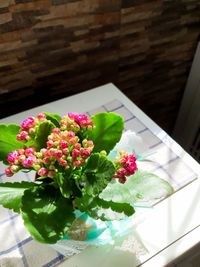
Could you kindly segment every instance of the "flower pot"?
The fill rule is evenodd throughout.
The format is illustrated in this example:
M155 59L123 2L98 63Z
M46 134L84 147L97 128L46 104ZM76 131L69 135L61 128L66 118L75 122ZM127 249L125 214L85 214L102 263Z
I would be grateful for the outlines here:
M62 254L67 256L71 256L79 253L89 246L92 245L97 246L101 246L107 244L113 244L115 239L123 236L127 234L131 229L133 225L133 216L127 218L123 220L117 221L116 220L112 221L107 221L95 220L89 216L85 213L81 213L80 211L75 211L76 218L67 234L66 234L64 238L53 245L51 245L54 249Z

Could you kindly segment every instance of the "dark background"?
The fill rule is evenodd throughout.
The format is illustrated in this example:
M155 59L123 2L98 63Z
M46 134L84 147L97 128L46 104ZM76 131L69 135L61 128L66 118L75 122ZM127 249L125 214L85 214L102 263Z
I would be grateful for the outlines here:
M77 93L112 81L120 89L145 112L170 134L173 129L200 33L200 0L173 0L169 1L131 0L42 0L35 1L25 0L0 0L0 116L4 117L41 104Z

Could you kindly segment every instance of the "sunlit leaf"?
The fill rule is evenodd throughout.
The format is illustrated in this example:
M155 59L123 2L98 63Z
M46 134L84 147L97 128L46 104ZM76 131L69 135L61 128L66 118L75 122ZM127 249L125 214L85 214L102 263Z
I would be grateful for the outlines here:
M17 149L23 146L24 145L20 142L16 140L16 135L19 133L20 127L16 125L12 124L7 124L9 125L3 124L1 124L0 127L0 161L4 161L2 162L7 163L7 158L8 154Z
M94 150L94 152L101 152L99 151L104 150L108 153L109 153L120 139L122 134L124 124L123 120L121 116L115 113L109 112L111 113L99 113L91 117L91 118L94 122L95 127L89 134L89 139L90 137L93 141L95 145Z
M48 135L50 134L52 129L56 127L55 126L52 122L48 121L46 121L42 122L39 126L38 131L37 129L35 140L35 144L37 148L37 150L41 150L39 149L44 148L46 147L46 143L48 139Z
M137 171L133 176L127 178L127 182L123 184L119 183L110 184L104 189L100 195L101 198L108 201L112 200L113 201L122 203L126 202L127 203L133 203L141 201L146 202L158 199L164 198L173 193L173 189L171 185L166 181L155 175L151 173L141 171Z
M61 116L57 115L59 114L55 114L44 112L42 112L46 115L46 119L51 121L56 127L60 127L59 123L61 119Z
M21 199L23 195L25 190L35 186L35 183L27 182L26 181L19 183L20 182L8 183L0 183L0 205L4 206L6 208L12 209L16 212L19 212L21 205Z
M90 156L90 157L85 167L85 170L81 178L84 184L84 189L87 194L92 195L98 195L107 185L112 179L115 172L115 168L112 162L106 158L106 157L99 154L100 153L95 153Z

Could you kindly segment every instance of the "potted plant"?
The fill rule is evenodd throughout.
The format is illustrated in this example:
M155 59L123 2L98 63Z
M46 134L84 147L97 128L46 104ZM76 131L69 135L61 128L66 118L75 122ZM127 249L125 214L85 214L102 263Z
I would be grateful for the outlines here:
M10 182L0 183L0 204L6 208L11 209L21 215L25 226L35 240L45 243L52 244L63 238L79 240L95 239L104 231L95 224L95 228L91 233L91 228L83 227L81 222L86 221L90 218L95 221L105 221L122 220L134 214L134 203L147 197L154 198L164 197L172 193L173 189L170 184L155 175L139 170L137 166L138 155L125 149L132 149L131 140L135 138L134 133L129 132L122 135L124 125L123 118L115 113L99 113L89 117L84 114L70 113L62 117L58 115L44 112L39 114L35 117L30 117L24 120L20 126L13 124L0 124L0 159L6 166L5 173L9 178L19 171L26 172L35 171L35 177L32 181Z

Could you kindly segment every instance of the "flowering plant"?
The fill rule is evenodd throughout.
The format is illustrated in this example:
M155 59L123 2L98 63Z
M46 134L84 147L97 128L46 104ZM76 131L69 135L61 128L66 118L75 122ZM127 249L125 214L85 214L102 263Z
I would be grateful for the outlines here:
M122 219L135 213L134 202L139 199L156 198L172 193L172 188L167 182L154 175L139 171L137 165L137 157L131 152L127 152L119 147L124 125L122 117L114 113L109 113L99 113L89 117L83 114L69 113L61 118L58 114L42 113L34 117L30 117L24 120L20 126L13 124L0 124L0 160L7 165L5 173L9 178L19 171L36 171L35 179L29 181L0 183L0 204L21 214L25 225L34 239L44 243L54 243L70 231L74 221L76 210L86 213L94 219L109 220ZM144 193L144 189L148 187L149 195ZM156 184L162 190L158 192L156 188ZM127 134L124 139L127 141Z

